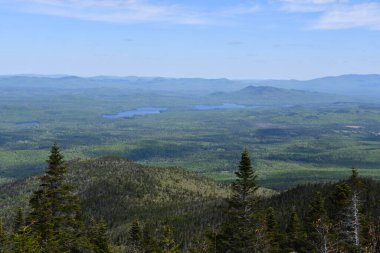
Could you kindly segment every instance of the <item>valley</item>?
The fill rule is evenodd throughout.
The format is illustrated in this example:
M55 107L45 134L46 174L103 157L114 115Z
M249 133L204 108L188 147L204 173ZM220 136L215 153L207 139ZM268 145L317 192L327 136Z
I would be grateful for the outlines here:
M188 94L175 85L182 80L153 79L146 83L147 87L157 87L149 92L144 90L144 79L136 81L69 78L37 78L16 77L0 79L2 86L0 96L0 132L0 181L5 182L39 173L43 168L50 145L55 142L60 144L68 160L113 155L127 158L146 165L159 166L178 166L221 182L228 182L234 178L236 159L244 146L251 150L254 163L259 175L259 182L265 187L282 190L307 182L327 182L340 179L353 166L359 169L362 175L380 178L379 146L380 128L380 106L375 103L363 103L361 97L351 98L346 96L276 88L250 87L239 90L241 86L247 86L246 82L191 80L184 79L182 83L195 82L194 87L198 87L198 94Z

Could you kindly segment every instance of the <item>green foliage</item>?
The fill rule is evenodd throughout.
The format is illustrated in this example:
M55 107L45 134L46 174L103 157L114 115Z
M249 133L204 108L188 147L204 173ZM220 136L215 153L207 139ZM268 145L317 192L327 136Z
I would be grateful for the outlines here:
M219 237L219 246L222 250L226 250L232 252L253 252L256 246L254 242L256 227L254 216L254 204L257 197L254 193L258 188L256 184L256 180L257 176L253 170L248 152L247 150L244 150L241 156L239 167L239 169L236 173L237 179L232 185L232 195L229 201L229 206L227 210L227 220L222 229L221 234Z
M281 106L207 111L197 111L192 109L193 105L206 104L221 104L227 102L242 103L242 99L234 98L230 101L214 96L180 96L176 94L156 94L126 90L126 82L119 86L103 86L93 80L76 80L86 84L81 85L70 83L70 92L54 83L67 83L62 80L43 80L48 83L29 86L22 77L7 87L7 92L0 93L0 129L2 134L0 138L0 184L33 175L41 172L52 141L59 140L67 159L88 158L109 155L122 156L145 164L164 167L179 166L225 182L230 182L234 179L233 168L236 154L240 151L242 146L255 149L255 167L259 176L258 182L265 187L282 190L307 182L338 180L344 177L348 166L354 165L361 168L361 175L380 178L378 158L380 154L378 129L380 124L379 107L349 103L325 104L309 106L282 107L284 99L271 100L267 97L260 102L254 92L240 92L252 99L244 101L250 104L273 102ZM167 107L171 110L158 115L112 120L103 119L102 115L149 106ZM310 101L301 92L299 99ZM96 85L97 89L89 89L89 83ZM270 92L270 95L276 96L277 90ZM265 95L268 89L261 88ZM290 91L291 95L300 92Z
M355 169L347 180L334 183L301 185L279 194L271 194L259 197L256 173L252 166L248 152L245 150L242 154L235 181L230 191L205 178L174 168L155 168L142 166L124 159L110 157L64 163L56 145L52 150L47 171L42 177L9 184L5 191L10 198L20 199L18 194L32 192L30 207L25 206L25 210L31 213L24 222L22 209L6 218L7 233L0 224L0 252L93 252L97 253L118 252L138 253L199 252L253 252L268 253L313 252L350 252L367 251L371 253L377 253L379 248L380 228L379 224L380 208L378 197L380 190L380 182L360 177ZM82 199L83 211L80 207L78 198ZM355 232L358 236L357 241L353 240ZM32 180L41 180L39 185ZM35 187L39 187L35 192L31 191ZM110 233L112 240L107 239ZM72 248L65 247L64 243Z
M31 227L31 231L39 238L39 247L48 252L70 252L90 250L91 246L89 240L85 235L84 224L81 217L81 211L78 197L74 195L72 186L65 181L65 177L67 172L67 168L58 147L55 143L51 149L51 153L48 162L48 167L45 173L40 179L40 184L38 190L34 192L30 200L31 212L28 218Z
M303 227L302 223L296 211L293 211L291 214L287 229L287 245L293 250L297 252L307 252L304 248L306 238L306 234Z
M16 233L20 230L23 225L24 227L24 217L23 210L20 208L19 208L16 215L14 222L14 226L13 229L14 233Z
M9 236L7 232L4 227L3 221L4 220L0 218L0 252L4 251L4 250L8 244L8 238L9 240L8 236Z
M109 244L110 246L109 238L106 225L103 219L101 219L98 223L93 217L91 220L91 224L90 224L88 236L91 243L92 243L94 252L97 253L107 253L111 252L110 249Z
M134 220L136 221L133 221L131 228L129 232L129 244L133 245L136 248L142 248L143 244L143 236L141 228L138 220Z
M178 244L175 242L173 232L173 228L169 225L164 225L161 234L162 234L159 239L158 242L158 252L161 253L176 253L180 252L179 248L180 248Z
M13 246L11 251L9 252L16 253L33 253L52 252L57 252L58 248L53 247L52 245L48 247L46 247L43 251L41 248L38 235L34 232L31 226L23 226L25 227L20 227L18 231L14 236L13 241Z

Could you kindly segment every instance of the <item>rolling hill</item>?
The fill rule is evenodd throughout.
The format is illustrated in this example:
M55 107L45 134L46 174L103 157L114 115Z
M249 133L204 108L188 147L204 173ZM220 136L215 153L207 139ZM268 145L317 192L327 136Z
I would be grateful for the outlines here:
M130 223L137 218L153 224L164 222L169 223L176 227L188 228L182 229L183 233L178 235L177 239L191 238L199 228L207 223L219 220L222 214L219 210L228 193L227 189L210 180L177 168L160 168L146 167L121 158L106 157L82 161L80 160L69 162L69 170L68 179L78 191L84 212L86 217L104 218L110 230L113 241L121 243L126 239ZM23 180L17 181L0 186L0 215L9 221L13 219L13 215L18 207L26 208L29 196L38 187L38 176Z
M248 86L244 88L237 91L231 92L222 92L216 93L211 96L213 100L214 99L225 102L230 103L236 103L268 105L279 105L284 106L288 105L311 104L321 104L326 103L345 102L352 101L352 99L344 96L336 95L332 95L327 93L323 93L310 91L290 89L279 88L270 86Z
M213 181L178 168L163 168L147 167L122 158L112 157L104 157L93 159L72 161L68 163L69 172L67 179L75 187L80 198L85 217L103 218L107 223L114 243L125 243L130 224L134 219L139 219L153 226L164 223L171 224L181 232L175 236L180 241L184 243L188 240L200 234L206 226L219 222L222 218L223 214L221 207L225 205L224 201L229 194L229 190ZM38 186L38 177L33 177L26 179L0 185L0 217L4 217L9 222L14 218L17 208L26 208L31 194ZM259 194L263 196L270 196L276 193L272 190L261 188Z
M350 96L359 97L376 98L380 98L380 75L345 75L333 77L326 77L303 81L295 80L266 80L254 82L255 85L266 86L271 86L288 89L294 89L311 91L320 92ZM375 102L374 98L371 102Z

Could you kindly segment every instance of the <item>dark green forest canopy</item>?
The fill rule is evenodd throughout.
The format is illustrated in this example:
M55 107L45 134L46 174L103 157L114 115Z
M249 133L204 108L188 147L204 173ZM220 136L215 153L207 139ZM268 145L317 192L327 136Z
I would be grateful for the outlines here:
M91 243L102 241L105 237L105 225L113 247L129 251L141 247L158 247L187 252L209 252L200 250L212 250L215 242L219 245L218 252L224 252L223 234L227 230L221 230L226 222L229 222L229 202L237 210L250 210L249 222L235 222L226 233L231 233L240 226L246 227L247 234L241 234L253 239L253 247L266 252L313 252L315 245L309 242L320 243L314 229L326 233L332 246L353 252L359 247L366 248L375 253L379 244L368 239L370 235L377 236L380 231L379 223L380 207L378 196L380 192L380 182L358 177L356 171L348 180L335 183L302 185L279 194L263 189L256 190L256 168L251 166L248 153L243 153L239 171L237 175L239 179L231 190L211 180L177 168L157 168L143 166L121 158L107 157L82 161L72 161L68 163L68 173L65 181L73 186L74 193L80 197L85 223L93 229ZM30 213L26 203L32 192L36 190L39 184L38 177L2 185L0 204L5 227L18 227L22 216L18 207L22 207L22 214ZM357 247L350 241L340 240L340 230L329 229L343 215L349 217L354 192L358 200L358 214L360 218L360 242ZM252 202L247 209L238 207ZM25 230L22 235L27 236L29 232ZM33 244L34 236L29 243ZM131 233L135 234L132 241ZM252 234L248 231L257 231Z

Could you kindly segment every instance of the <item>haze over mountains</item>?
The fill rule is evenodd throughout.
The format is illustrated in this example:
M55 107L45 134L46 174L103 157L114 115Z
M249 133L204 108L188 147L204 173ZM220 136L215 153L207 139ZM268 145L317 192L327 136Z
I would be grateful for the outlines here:
M143 77L115 77L111 76L83 77L59 75L44 76L42 75L30 75L0 76L0 84L2 91L12 89L43 89L59 91L69 91L81 89L97 89L106 88L112 90L135 92L147 92L165 94L190 95L207 95L217 92L235 92L250 86L264 86L313 92L326 93L353 98L360 99L372 99L374 103L376 98L380 98L380 75L346 75L334 77L327 77L304 81L292 80L240 80L218 79L186 78ZM285 90L266 88L265 93L277 94ZM262 94L263 89L258 89L250 88L249 93ZM308 95L321 96L321 94L311 94L297 92L298 94L308 96ZM243 89L242 93L246 96L247 94ZM292 91L293 96L297 91ZM234 97L238 93L233 93Z

